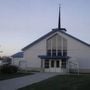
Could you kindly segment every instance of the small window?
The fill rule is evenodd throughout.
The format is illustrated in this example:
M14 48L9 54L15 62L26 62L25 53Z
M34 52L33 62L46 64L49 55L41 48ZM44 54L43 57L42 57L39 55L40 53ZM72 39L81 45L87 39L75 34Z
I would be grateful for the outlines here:
M49 68L49 60L45 60L45 68Z
M61 50L58 50L58 56L62 56L62 54Z
M59 67L59 61L56 61L56 67Z
M52 59L51 63L51 67L54 67L54 61Z
M51 50L47 50L47 55L50 56L51 56Z
M56 50L52 50L52 56L56 56Z
M67 50L63 50L63 56L67 56Z

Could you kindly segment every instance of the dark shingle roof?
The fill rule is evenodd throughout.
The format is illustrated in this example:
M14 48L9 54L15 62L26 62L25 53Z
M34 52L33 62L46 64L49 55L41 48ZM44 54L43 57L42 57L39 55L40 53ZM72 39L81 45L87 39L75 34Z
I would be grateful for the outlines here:
M17 58L23 58L23 52L19 52L15 54L10 57Z
M90 45L87 43L65 32L64 31L66 31L66 29L65 28L62 28L59 30L59 29L54 29L45 35L36 40L38 39L32 43L28 45L22 49L23 51L31 47L40 41L44 39L50 35L58 31L78 41L83 44L90 47ZM63 30L65 30L63 31Z

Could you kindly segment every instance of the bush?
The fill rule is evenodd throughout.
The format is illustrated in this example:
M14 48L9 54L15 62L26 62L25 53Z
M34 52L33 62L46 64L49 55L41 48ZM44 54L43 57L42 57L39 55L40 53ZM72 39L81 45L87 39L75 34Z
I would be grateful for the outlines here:
M0 67L0 69L1 73L8 74L12 74L17 72L18 71L18 67L13 65L4 65Z

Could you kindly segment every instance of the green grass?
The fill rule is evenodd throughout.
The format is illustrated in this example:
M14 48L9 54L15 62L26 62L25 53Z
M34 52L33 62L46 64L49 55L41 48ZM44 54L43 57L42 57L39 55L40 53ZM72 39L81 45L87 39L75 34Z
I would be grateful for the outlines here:
M16 72L18 73L10 74L4 74L0 73L0 81L3 80L5 80L15 78L24 76L34 74L32 73L28 73L20 72Z
M90 74L86 75L78 75L80 76L76 75L62 75L56 76L52 78L48 79L38 83L30 85L20 89L18 90L90 90Z

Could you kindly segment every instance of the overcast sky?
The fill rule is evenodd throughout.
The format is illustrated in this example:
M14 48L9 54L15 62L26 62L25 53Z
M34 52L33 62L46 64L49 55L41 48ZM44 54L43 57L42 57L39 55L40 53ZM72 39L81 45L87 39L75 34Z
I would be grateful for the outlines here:
M3 53L0 53L0 55L11 55L19 51L25 46L29 44L45 34L52 30L52 29L57 27L58 23L58 7L60 2L61 4L61 25L62 27L67 29L67 33L68 33L88 43L90 43L90 0L52 0L0 0L0 51L3 51Z

